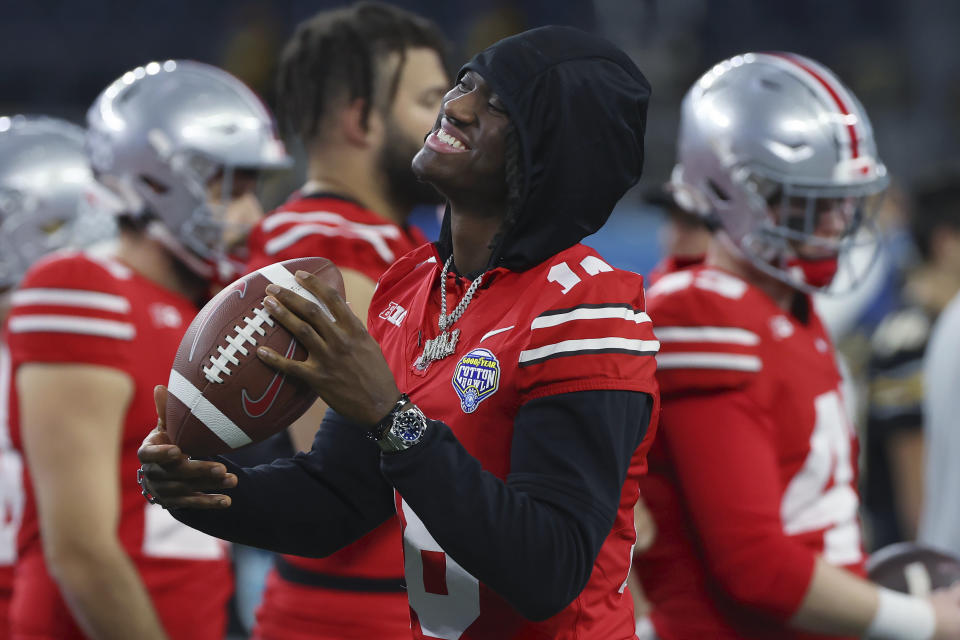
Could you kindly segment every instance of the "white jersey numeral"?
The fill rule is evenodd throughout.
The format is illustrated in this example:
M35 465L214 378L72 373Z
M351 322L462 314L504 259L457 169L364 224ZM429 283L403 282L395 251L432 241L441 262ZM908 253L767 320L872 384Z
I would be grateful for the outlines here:
M24 509L23 467L21 455L13 449L9 429L9 402L11 390L12 365L9 352L5 344L0 343L0 565L13 565L17 557L17 536Z
M0 565L11 565L16 562L17 554L17 536L24 509L23 472L22 457L14 450L2 450L0 454Z
M566 294L575 286L581 282L581 278L576 274L566 262L561 262L552 266L547 276L548 282L555 282L561 285L562 289L561 293ZM603 272L611 272L613 268L596 256L587 256L581 261L579 266L587 276L594 276Z
M810 450L802 468L790 481L781 503L781 516L785 532L790 535L825 529L823 558L833 565L845 565L858 562L862 557L859 526L857 518L858 498L853 486L854 474L851 452L852 429L839 392L831 391L815 398L816 422L810 440Z
M225 543L213 537L192 528L178 521L159 505L145 504L145 514L142 553L148 557L194 560L215 560L225 557Z
M400 501L406 525L403 534L405 574L409 603L416 613L424 635L444 640L457 640L480 615L479 582L444 552L428 531L423 523L404 500Z

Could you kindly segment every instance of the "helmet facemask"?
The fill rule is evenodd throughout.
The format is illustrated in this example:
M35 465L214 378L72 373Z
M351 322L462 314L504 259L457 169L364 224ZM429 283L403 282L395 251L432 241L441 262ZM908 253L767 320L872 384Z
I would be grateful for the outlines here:
M237 255L244 247L249 230L263 214L255 195L235 196L235 186L244 176L255 175L256 171L218 163L216 159L195 151L181 151L171 155L169 165L177 183L173 188L180 191L179 204L189 200L188 212L176 226L160 220L173 220L174 216L159 216L147 226L151 234L165 243L185 265L200 276L226 282L233 280L242 268L242 256ZM168 187L145 180L146 186L156 193L146 199L159 205ZM219 180L219 189L211 188Z
M26 244L18 242L24 234L20 233L24 225L30 223L30 210L35 209L35 203L30 203L33 199L17 190L0 188L0 291L4 291L15 286L31 262L29 255L42 255L43 253L37 245L42 243L42 239L34 238L26 238Z
M821 292L833 295L846 293L862 284L879 253L881 237L875 224L874 215L882 196L876 193L877 186L804 186L779 182L750 172L744 179L744 187L751 192L750 202L761 222L737 241L739 252L747 258L755 268L795 288L810 293ZM843 278L834 278L842 272Z
M9 188L0 188L0 290L6 290L16 285L27 270L37 259L51 252L71 246L85 246L74 237L74 226L77 220L77 212L68 210L48 202L43 202L41 196Z

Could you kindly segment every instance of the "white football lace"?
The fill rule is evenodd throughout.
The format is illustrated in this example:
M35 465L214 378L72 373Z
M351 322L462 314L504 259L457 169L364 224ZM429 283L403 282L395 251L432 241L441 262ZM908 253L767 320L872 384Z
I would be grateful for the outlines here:
M227 376L231 374L230 365L237 366L240 361L237 355L246 356L250 353L245 344L256 346L257 340L254 334L263 336L267 333L263 326L265 324L270 327L274 326L275 322L267 311L262 306L252 309L253 318L243 317L243 326L235 326L232 334L225 336L226 348L222 345L217 346L218 357L210 356L211 365L203 368L203 372L207 380L213 383L222 383L223 379L220 374Z

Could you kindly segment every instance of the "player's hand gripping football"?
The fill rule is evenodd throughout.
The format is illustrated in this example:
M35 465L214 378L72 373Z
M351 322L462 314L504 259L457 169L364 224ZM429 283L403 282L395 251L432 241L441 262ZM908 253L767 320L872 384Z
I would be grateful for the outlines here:
M267 286L266 308L308 350L308 357L303 362L286 358L266 346L258 348L257 355L268 365L307 384L333 409L358 425L370 428L391 411L401 394L379 346L348 307L345 301L334 289L323 284L319 278L304 271L299 271L295 274L299 283L327 307L335 321L331 321L317 304L274 284Z
M157 427L145 438L138 451L143 477L143 489L149 493L165 508L219 509L228 507L231 501L230 497L216 492L236 486L237 478L235 474L229 473L223 463L190 459L170 439L164 427L167 387L157 386L154 391L154 398L158 415Z

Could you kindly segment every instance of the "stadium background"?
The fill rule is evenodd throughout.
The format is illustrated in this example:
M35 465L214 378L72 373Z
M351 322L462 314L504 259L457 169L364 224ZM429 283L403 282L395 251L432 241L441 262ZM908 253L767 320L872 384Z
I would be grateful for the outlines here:
M882 157L901 185L955 157L960 133L960 50L954 40L960 28L960 3L937 0L810 0L786 3L751 0L397 0L393 3L436 19L453 45L453 68L479 49L508 34L539 25L557 23L598 30L631 53L654 86L647 136L647 166L642 183L621 205L609 225L591 241L618 265L645 273L657 260L658 215L642 206L641 191L667 179L672 162L679 102L686 88L711 63L745 50L786 49L809 55L835 70L863 101L874 122ZM49 0L42 2L5 3L0 31L0 113L48 113L81 122L87 106L104 86L130 68L154 59L189 58L216 64L242 78L272 104L273 76L279 50L297 22L318 11L344 2L307 0L122 2L118 0ZM265 205L273 205L299 181L293 174L268 186Z

